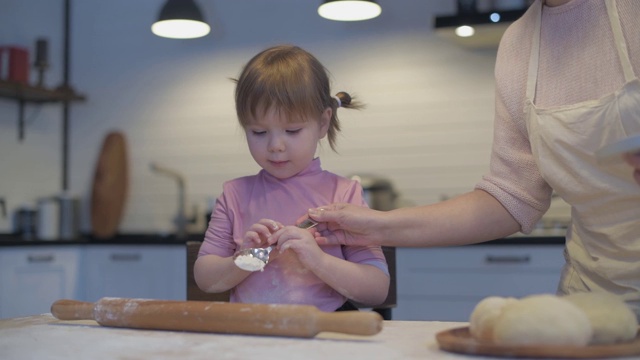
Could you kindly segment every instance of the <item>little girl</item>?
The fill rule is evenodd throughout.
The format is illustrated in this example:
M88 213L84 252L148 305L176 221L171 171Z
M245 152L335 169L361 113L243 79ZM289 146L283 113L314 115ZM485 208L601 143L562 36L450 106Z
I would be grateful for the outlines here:
M217 200L194 269L195 278L199 287L206 292L223 292L231 289L230 301L250 303L305 304L327 311L350 309L348 299L371 306L383 303L389 290L389 272L380 246L319 246L314 239L314 231L292 226L308 209L328 203L341 202L367 206L359 183L324 170L315 154L319 142L326 136L333 151L340 128L336 112L339 107L360 108L344 91L334 97L330 95L329 77L323 65L311 54L296 46L276 46L262 51L250 60L237 80L235 99L237 116L244 130L251 155L262 170L257 174L225 182L222 193ZM267 238L278 230L279 247L271 252L269 264L261 271L251 272L239 269L233 261L233 254L240 249L267 245Z

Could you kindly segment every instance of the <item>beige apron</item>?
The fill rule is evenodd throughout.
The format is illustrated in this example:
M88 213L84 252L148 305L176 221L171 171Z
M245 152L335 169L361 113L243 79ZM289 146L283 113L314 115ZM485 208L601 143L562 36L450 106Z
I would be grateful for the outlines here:
M572 222L567 232L565 253L566 263L558 289L559 294L587 291L607 291L622 295L640 319L640 186L632 179L632 168L622 162L603 165L596 162L594 152L601 147L631 135L640 133L640 81L633 73L614 0L607 0L606 5L626 83L616 92L595 100L564 106L542 109L535 107L534 100L538 69L541 15L542 3L538 8L538 18L533 40L529 68L525 109L529 137L536 163L543 177L556 192L571 206Z

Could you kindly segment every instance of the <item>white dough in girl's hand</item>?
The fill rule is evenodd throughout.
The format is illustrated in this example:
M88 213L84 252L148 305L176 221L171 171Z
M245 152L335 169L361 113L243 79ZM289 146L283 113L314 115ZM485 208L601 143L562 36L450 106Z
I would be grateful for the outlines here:
M555 345L586 346L592 337L593 331L587 315L575 305L568 301L554 295L544 295L528 296L505 306L501 314L495 322L493 334L493 339L496 344L503 345Z
M587 316L593 329L593 335L590 344L611 344L621 342L629 341L635 338L638 330L638 322L636 316L625 303L622 299L615 295L607 293L586 292L584 293L577 293L564 296L563 299L572 303L582 310Z
M495 322L502 312L506 305L516 302L517 299L510 297L508 298L496 296L492 296L484 299L479 302L474 309L470 317L470 333L475 339L483 341L493 341L493 330Z

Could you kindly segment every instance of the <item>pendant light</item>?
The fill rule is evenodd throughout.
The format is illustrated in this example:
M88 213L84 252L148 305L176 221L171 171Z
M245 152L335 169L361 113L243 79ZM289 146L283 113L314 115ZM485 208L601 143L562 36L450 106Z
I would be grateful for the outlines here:
M374 0L327 0L318 9L318 14L324 18L339 21L356 21L372 19L380 15L381 11L381 7Z
M151 27L152 32L157 35L162 37L178 39L186 39L203 37L210 32L210 26L206 23L200 10L194 0L167 0L160 12L158 19Z

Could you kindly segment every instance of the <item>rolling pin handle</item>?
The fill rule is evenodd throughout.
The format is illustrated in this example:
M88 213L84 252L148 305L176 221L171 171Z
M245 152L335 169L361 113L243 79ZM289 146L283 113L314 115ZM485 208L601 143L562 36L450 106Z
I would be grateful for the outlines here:
M75 300L62 299L54 302L51 307L51 312L53 316L60 320L94 320L94 303L77 301Z
M336 332L355 335L374 335L380 332L383 327L383 319L381 315L373 311L369 312L359 311L344 311L340 312L326 313L318 316L318 331Z

